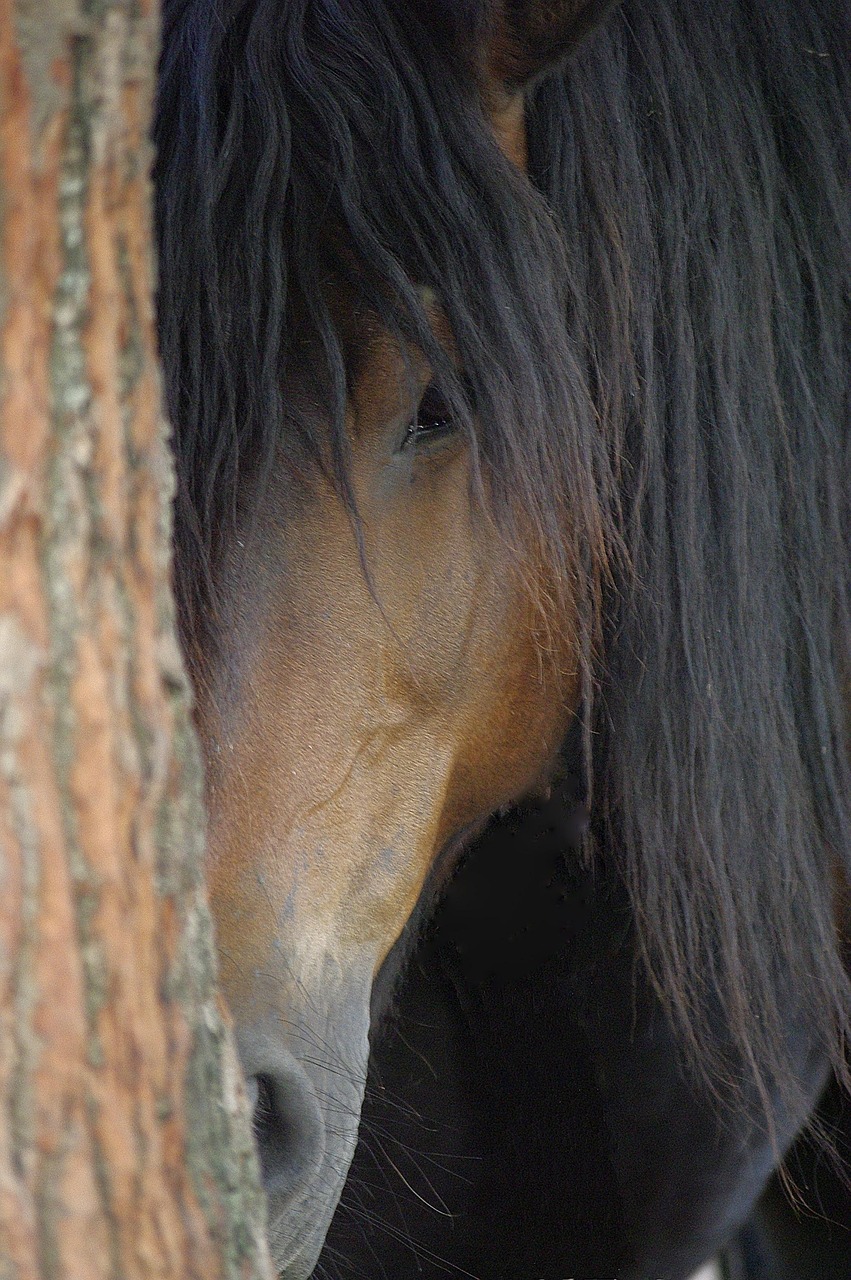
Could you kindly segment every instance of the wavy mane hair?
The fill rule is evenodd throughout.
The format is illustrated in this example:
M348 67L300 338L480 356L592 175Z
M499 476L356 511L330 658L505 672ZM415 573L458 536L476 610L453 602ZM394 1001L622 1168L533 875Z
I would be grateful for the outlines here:
M343 288L354 318L368 314L430 358L471 438L479 483L505 527L545 551L558 589L548 605L555 626L565 597L581 607L589 779L594 784L591 850L615 857L625 878L651 974L706 1070L721 1069L709 1005L719 995L741 1070L765 1090L794 1090L788 1053L790 1019L805 1014L844 1080L851 993L842 952L844 886L851 882L851 782L846 711L851 663L851 485L846 304L851 225L847 186L850 88L845 5L825 0L628 1L528 94L529 184L496 149L471 73L469 54L491 19L489 0L413 5L391 0L167 0L155 135L160 337L177 462L176 581L187 646L204 648L216 607L216 564L246 483L282 458L302 477L321 467L352 506L344 406L358 352L357 323L340 324L333 291ZM292 392L309 356L326 404L325 428L299 414ZM459 353L463 381L427 324L421 287L438 296Z

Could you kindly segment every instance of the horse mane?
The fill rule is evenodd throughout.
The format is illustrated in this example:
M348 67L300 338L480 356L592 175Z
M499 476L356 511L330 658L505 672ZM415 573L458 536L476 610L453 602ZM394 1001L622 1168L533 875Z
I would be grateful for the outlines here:
M762 1094L795 1088L789 1053L790 1023L807 1020L845 1081L851 993L840 944L842 884L851 881L851 790L846 703L851 660L851 505L846 288L851 232L846 186L850 91L842 5L823 0L624 3L569 61L534 87L527 109L531 187L496 150L472 81L445 30L394 1L166 0L161 75L155 130L161 343L177 463L176 577L184 634L191 649L215 607L215 565L246 483L282 457L300 475L322 467L351 506L344 412L353 356L329 297L329 281L343 281L352 304L428 354L470 436L480 483L509 537L530 540L551 566L550 611L578 600L594 805L593 845L614 855L627 885L650 970L698 1060L756 1082ZM430 332L417 285L435 290L451 326L464 380ZM325 416L300 413L288 394L310 353ZM712 993L719 994L739 1065L719 1062Z

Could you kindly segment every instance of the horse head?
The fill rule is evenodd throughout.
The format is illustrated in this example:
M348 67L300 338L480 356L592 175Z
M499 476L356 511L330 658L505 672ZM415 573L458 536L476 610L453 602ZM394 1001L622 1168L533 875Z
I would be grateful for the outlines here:
M589 410L570 401L583 379L562 335L562 261L547 216L524 175L523 86L572 47L603 5L424 5L416 17L403 5L234 5L222 24L203 23L200 4L167 7L160 109L160 171L182 159L176 117L195 140L184 178L160 179L160 222L189 216L180 199L211 208L198 276L211 284L199 300L211 347L184 361L176 381L205 383L194 400L171 395L179 443L194 429L193 476L183 470L178 505L178 569L207 781L210 889L223 981L252 1098L276 1261L292 1279L309 1275L336 1205L355 1146L366 1073L372 984L430 877L494 811L545 785L580 695L582 662L592 627L576 586L600 528L587 445L564 426ZM196 557L186 530L206 519L210 563ZM185 264L169 264L164 240L162 294L176 289ZM164 348L181 346L168 324L181 307L163 300ZM192 599L205 572L214 584L193 617ZM228 431L237 443L230 466L215 470L229 448ZM489 342L498 359L477 360L477 347Z

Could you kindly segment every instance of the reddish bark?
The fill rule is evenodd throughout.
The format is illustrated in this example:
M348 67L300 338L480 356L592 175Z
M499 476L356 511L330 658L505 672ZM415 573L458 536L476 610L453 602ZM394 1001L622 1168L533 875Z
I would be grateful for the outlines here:
M155 54L156 6L115 0L0 0L0 846L0 1280L270 1277L261 1198L234 1053L216 1001L209 921L203 896L199 768L168 588L168 502L171 473L161 413L153 327L148 126Z

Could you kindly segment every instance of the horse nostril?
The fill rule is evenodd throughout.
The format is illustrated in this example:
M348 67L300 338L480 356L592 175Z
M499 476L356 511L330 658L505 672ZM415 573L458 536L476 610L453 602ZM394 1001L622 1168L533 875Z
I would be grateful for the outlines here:
M253 1122L265 1189L279 1198L294 1200L307 1188L320 1169L325 1144L324 1125L316 1097L302 1068L293 1060L285 1070L260 1073L248 1079L249 1098L254 1101Z

